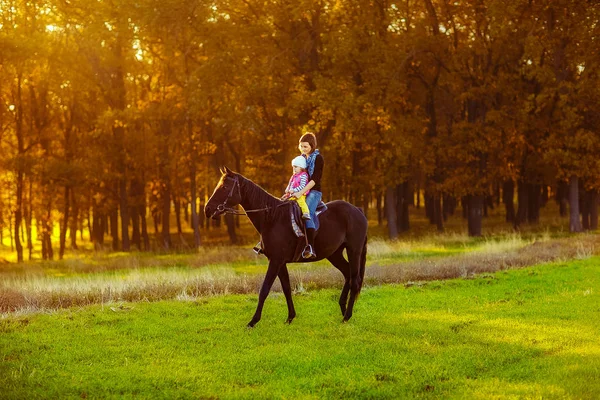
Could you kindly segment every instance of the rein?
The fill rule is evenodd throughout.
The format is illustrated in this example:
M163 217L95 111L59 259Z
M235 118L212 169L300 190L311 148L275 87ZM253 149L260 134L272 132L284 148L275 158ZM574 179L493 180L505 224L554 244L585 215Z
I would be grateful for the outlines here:
M260 212L267 211L271 209L275 209L282 206L290 203L285 202L273 207L266 207L258 209L249 210L241 211L235 209L227 206L227 203L231 198L233 196L234 190L237 186L239 196L241 197L241 192L240 185L237 175L234 180L234 183L225 201L217 206L215 213L217 212L222 213L234 215L246 215L249 213Z
M230 207L225 207L221 205L218 206L217 209L218 212L222 212L226 214L239 215L247 215L247 213L258 212L267 211L267 210L276 208L282 205L284 204L282 204L275 207L267 207L259 209L240 211Z

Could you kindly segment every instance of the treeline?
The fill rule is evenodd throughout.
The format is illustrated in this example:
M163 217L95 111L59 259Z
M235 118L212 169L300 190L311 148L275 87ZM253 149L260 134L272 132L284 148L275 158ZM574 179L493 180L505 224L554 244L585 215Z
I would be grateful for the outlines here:
M32 224L40 232L43 258L53 258L51 231L60 224L60 258L68 245L76 247L77 233L87 228L94 243L102 244L106 235L112 236L114 250L150 249L147 221L153 221L162 248L171 249L170 216L174 214L179 232L184 217L194 226L194 246L201 246L202 208L217 180L219 166L228 165L276 194L285 187L301 132L315 131L325 158L324 199L344 198L364 207L376 204L380 219L387 219L390 238L409 228L409 207L416 191L424 191L427 214L442 232L445 218L461 203L472 235L480 235L486 204L503 198L509 224L535 223L550 189L570 218L570 231L597 227L597 191L600 185L600 77L600 6L594 0L396 0L270 0L258 2L243 0L79 0L0 0L0 231L12 234L19 261L32 252ZM230 236L235 241L235 222L227 219Z

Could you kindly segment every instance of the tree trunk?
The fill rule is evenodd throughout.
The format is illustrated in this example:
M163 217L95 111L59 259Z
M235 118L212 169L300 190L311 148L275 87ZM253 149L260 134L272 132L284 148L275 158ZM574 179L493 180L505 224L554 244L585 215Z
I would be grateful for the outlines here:
M437 229L437 231L441 233L444 232L444 224L442 210L442 195L438 192L437 191L434 195L434 219Z
M101 220L100 229L100 237L99 239L101 244L104 245L105 241L105 236L109 234L109 223L110 217L106 214L102 214L101 217L100 222Z
M591 191L590 200L590 229L593 230L597 230L598 228L598 191L595 189Z
M173 201L176 220L177 231L180 236L184 233L182 231L181 216L181 202L179 198L178 199L179 196L174 195L173 197Z
M527 188L528 190L528 206L527 219L528 223L534 224L539 222L540 199L541 195L541 185L537 184L529 184Z
M64 254L66 245L66 241L67 233L69 225L70 197L70 189L68 185L64 189L64 207L62 223L60 229L59 259L60 260L64 259Z
M579 179L576 175L572 175L569 180L569 194L570 216L570 232L582 232L582 227L580 218L579 205Z
M52 260L54 255L51 238L53 227L51 219L52 207L52 202L50 196L46 205L45 215L41 222L43 226L42 231L42 239L44 259Z
M503 203L504 201L506 213L506 217L505 221L509 223L515 223L514 193L514 180L508 180L503 183L502 198Z
M159 220L160 214L161 213L157 212L152 213L152 214L154 229L154 233L157 237L159 234Z
M158 166L161 190L160 197L162 202L161 207L162 226L161 241L162 247L167 250L172 248L172 243L170 235L170 207L172 192L169 165L170 165L170 152L169 147L172 127L170 119L164 118L160 120L160 135L159 140L160 146Z
M22 222L24 175L23 166L20 162L17 166L16 196L15 213L14 233L16 252L17 250L17 262L24 262L23 249L19 232ZM18 157L24 156L25 152L23 126L23 113L22 90L21 85L22 79L22 75L19 71L17 78L17 92L16 121L15 129L17 140Z
M9 233L11 245L11 252L14 252L15 250L14 244L15 236L14 234L13 236L13 220L9 218Z
M127 184L126 177L119 178L119 195L121 224L122 246L122 251L130 251L130 244L128 226L129 228L129 210L127 188ZM125 174L125 167L121 167L123 168L123 174Z
M580 206L580 210L582 225L582 230L586 231L590 230L590 225L591 227L590 221L591 211L590 202L591 192L587 190L583 186L580 181L579 189L580 195L580 200L579 202Z
M31 261L33 258L33 196L33 183L30 178L28 192L27 205L24 216L25 220L26 230L26 237L28 252L28 259Z
M456 204L456 199L452 196L448 194L444 194L442 201L443 201L443 220L446 221L449 216L453 215L455 210Z
M377 191L376 196L377 196L376 200L377 216L378 225L380 228L383 224L383 194Z
M201 199L202 199L201 193L198 197L200 201L200 203L197 210L198 224L198 230L203 229L204 229L205 223L205 218L203 210L204 210L204 204ZM198 236L200 236L200 232L199 231Z
M132 232L131 242L140 252L142 249L140 227L141 219L144 212L145 197L144 186L143 182L138 177L134 177L130 183L130 193L129 197Z
M14 229L14 233L15 245L17 253L17 262L24 262L23 253L23 248L20 237L19 232L22 222L23 193L23 173L19 165L19 170L17 173L17 194L15 216Z
M227 231L229 236L230 242L230 244L235 245L238 243L238 239L236 233L234 216L231 214L226 214L225 217L225 222L227 227Z
M71 195L71 200L73 215L71 219L70 229L70 245L73 250L78 250L77 241L77 234L78 224L80 216L80 211L76 196L75 197L75 192L72 188L70 191Z
M483 217L486 218L488 217L488 208L489 204L488 197L486 196L484 196L483 207Z
M430 224L435 224L435 212L434 197L430 192L426 191L424 196L425 210L426 217L429 219Z
M128 227L130 218L129 211L127 185L128 180L127 161L127 151L125 143L125 130L122 124L115 124L113 127L113 136L117 146L116 163L116 168L119 175L118 180L118 184L119 208L121 223L122 251L130 251L130 244ZM111 97L112 106L117 110L123 112L126 108L125 63L126 62L123 50L126 45L123 32L117 32L116 39L112 50L113 56L113 66L110 71ZM116 30L126 29L123 21L117 20ZM111 219L111 226L113 222Z
M118 223L118 211L117 209L113 209L110 213L110 228L112 239L112 248L115 252L119 250L119 246Z
M483 211L484 195L468 195L468 234L472 237L477 236L481 236L482 232L482 223Z
M181 202L183 203L183 208L182 206L184 216L183 219L187 224L187 221L191 221L190 220L189 204L186 199L186 201ZM187 225L190 226L191 226L191 224Z
M362 193L362 206L365 217L368 219L369 207L370 197L370 193Z
M392 187L387 187L385 195L385 203L384 208L386 216L387 221L389 238L392 240L398 239L397 219L396 206L396 190Z
M53 257L53 252L51 240L52 228L51 216L52 210L52 198L50 191L51 186L46 177L42 177L42 180L40 184L42 188L40 195L42 202L36 214L40 225L40 229L42 246L42 260L51 260Z
M542 186L540 198L540 207L545 207L549 199L549 189L547 184L542 185Z
M90 194L88 192L87 201L87 205L86 209L87 217L87 227L89 235L90 240L93 244L95 242L93 223L95 216L94 212L95 208L94 203L95 203ZM81 231L81 240L83 240L83 225Z
M168 250L172 248L172 243L170 233L170 198L171 186L169 181L167 181L164 190L162 198L162 226L161 239L162 245L165 250Z
M103 218L100 212L100 209L95 200L91 200L93 201L92 208L92 225L90 233L92 243L94 244L94 249L99 251L101 243L103 245Z
M199 226L199 218L197 208L197 195L196 172L196 168L195 157L192 157L192 160L190 162L190 182L191 210L191 214L192 224L194 236L194 248L198 249L201 245L201 240ZM187 128L191 131L191 127Z
M409 221L409 205L412 204L413 198L409 182L404 182L396 187L396 200L397 224L397 228L399 233L407 232L410 228Z
M144 251L150 251L150 242L148 233L147 228L146 213L146 209L147 208L143 207L141 215L141 225L142 233L141 231L142 236L142 240L144 247L143 246Z
M525 182L521 181L518 184L517 197L518 195L518 209L514 225L516 230L521 224L526 222L528 217L529 197L529 191Z
M496 182L494 185L494 197L495 205L499 207L501 202L501 186L500 182Z
M415 192L415 205L416 209L420 209L421 203L421 196L420 192L421 192L420 186L420 182L418 180L417 182L417 186Z
M556 195L556 200L559 205L559 215L562 217L566 217L568 213L567 208L568 210L569 194L569 186L568 182L562 181L558 182Z
M132 232L131 243L135 246L138 251L142 250L141 244L140 225L140 213L138 204L131 207L130 208L131 222L132 228Z

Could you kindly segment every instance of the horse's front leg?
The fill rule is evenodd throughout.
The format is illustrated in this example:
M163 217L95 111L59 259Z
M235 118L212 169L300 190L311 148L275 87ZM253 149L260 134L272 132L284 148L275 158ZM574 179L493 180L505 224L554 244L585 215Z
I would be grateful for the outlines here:
M270 260L267 272L259 293L259 299L256 311L250 322L248 324L249 329L253 327L260 321L264 304L276 277L278 276L280 269L285 263L278 261Z
M293 302L291 288L288 270L286 265L284 264L280 269L278 274L284 294L286 299L288 310L288 317L286 323L291 323L295 317L296 314Z

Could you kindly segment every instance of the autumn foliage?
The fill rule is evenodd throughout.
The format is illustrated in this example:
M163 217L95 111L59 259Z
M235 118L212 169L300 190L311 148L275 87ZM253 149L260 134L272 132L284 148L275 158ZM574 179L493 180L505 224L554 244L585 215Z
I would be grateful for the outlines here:
M536 223L540 207L553 193L561 205L561 212L571 211L571 231L597 228L597 191L600 187L600 77L600 6L593 0L362 1L296 0L273 1L221 0L124 0L120 1L0 0L0 228L13 236L19 261L32 249L32 229L40 232L44 258L55 257L50 232L60 224L60 258L68 246L76 247L77 231L89 230L91 239L100 246L109 235L115 250L150 249L149 231L158 231L160 248L172 248L171 224L181 232L181 213L190 220L195 232L193 246L201 246L202 206L216 182L220 165L229 165L275 194L283 189L301 132L315 131L326 163L323 186L325 199L345 198L365 208L377 206L380 218L386 218L391 238L409 228L409 209L416 191L423 193L429 218L442 232L446 216L462 205L471 235L480 235L485 205L494 197L503 198L509 224ZM233 241L235 237L234 219L225 219Z

